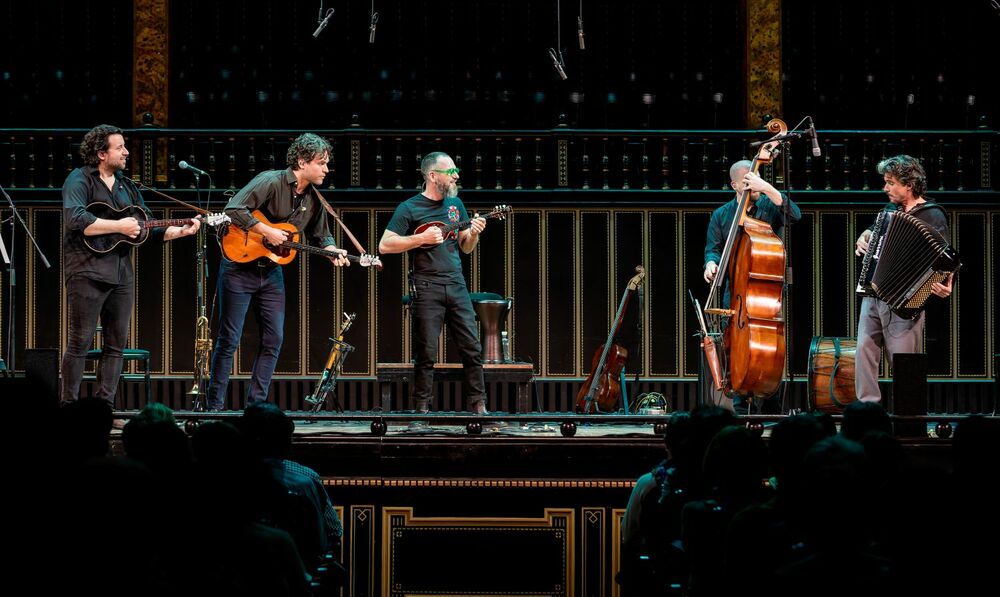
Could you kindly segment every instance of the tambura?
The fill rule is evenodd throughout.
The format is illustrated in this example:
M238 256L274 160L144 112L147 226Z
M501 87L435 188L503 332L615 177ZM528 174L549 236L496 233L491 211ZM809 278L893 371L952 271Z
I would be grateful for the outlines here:
M811 409L839 415L847 405L856 400L855 381L855 368L856 338L825 337L817 336L812 339L809 352L808 377L809 375L808 398Z

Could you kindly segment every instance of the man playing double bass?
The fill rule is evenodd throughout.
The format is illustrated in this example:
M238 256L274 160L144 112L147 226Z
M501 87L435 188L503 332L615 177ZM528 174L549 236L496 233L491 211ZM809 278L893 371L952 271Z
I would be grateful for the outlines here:
M749 209L749 215L770 225L775 234L779 236L786 220L789 225L801 219L801 212L797 205L754 171L750 160L739 160L730 167L730 183L736 194L732 199L715 210L712 215L708 226L704 257L704 281L711 283L718 274L720 260L730 226L737 212L739 196L744 190L749 190L751 205ZM729 308L730 304L729 280L724 280L722 303L722 308ZM748 406L737 396L734 400L734 408L739 412L747 412ZM711 391L719 395L710 385L706 383L706 392ZM760 201L762 195L766 197L766 201Z

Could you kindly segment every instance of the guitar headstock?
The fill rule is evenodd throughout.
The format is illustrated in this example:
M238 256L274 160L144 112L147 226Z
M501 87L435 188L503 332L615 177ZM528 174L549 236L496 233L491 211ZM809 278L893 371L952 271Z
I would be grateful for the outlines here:
M631 278L628 284L628 290L636 290L643 282L645 275L645 268L641 264L636 266L636 275Z
M508 205L504 204L500 204L495 206L493 210L488 214L488 217L493 217L501 220L505 219L508 214L512 212L512 207Z
M370 267L374 266L381 272L383 265L378 255L373 255L363 254L358 257L358 263L363 267Z
M231 218L224 213L208 213L203 218L205 224L213 227L231 223Z

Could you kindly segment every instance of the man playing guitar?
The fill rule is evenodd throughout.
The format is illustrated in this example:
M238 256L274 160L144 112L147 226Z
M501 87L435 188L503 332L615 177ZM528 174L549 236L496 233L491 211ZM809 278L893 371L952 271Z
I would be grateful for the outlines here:
M247 311L253 302L260 329L260 340L253 363L251 384L248 390L247 402L266 400L283 339L286 295L281 264L263 257L244 264L233 261L223 255L218 279L219 319L218 336L212 361L207 403L209 410L222 410L225 404L234 355L240 340ZM269 245L277 247L290 240L288 231L266 223L254 215L255 211L264 215L267 222L285 222L291 224L328 252L330 261L337 266L347 266L346 252L336 247L324 213L326 205L315 186L322 184L327 172L331 145L319 135L305 133L294 140L287 151L287 169L266 171L257 176L231 199L225 210L237 228L261 235Z
M114 405L135 294L131 244L121 243L102 252L94 251L88 243L116 235L135 240L144 230L135 216L111 217L115 212L128 214L131 209L150 215L141 195L131 180L122 174L129 155L121 128L100 124L85 135L79 149L85 165L70 172L62 187L64 231L64 266L68 306L69 335L61 366L62 376L61 403L72 402L78 398L86 354L92 343L99 317L103 332L102 358L97 370L98 396ZM173 225L153 230L153 235L165 241L195 234L200 226L200 220L193 218ZM108 205L108 213L103 218L95 215L86 208L97 204Z

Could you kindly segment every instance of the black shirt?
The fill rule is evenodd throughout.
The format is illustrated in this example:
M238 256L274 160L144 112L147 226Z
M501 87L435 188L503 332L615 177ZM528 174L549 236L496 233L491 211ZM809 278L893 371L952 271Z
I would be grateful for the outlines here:
M929 225L942 235L946 241L949 239L946 213L942 207L929 198L925 197L925 202L917 204L909 212L903 212L914 216ZM901 211L900 207L893 203L889 203L881 210L887 212Z
M72 171L67 177L62 189L64 215L64 272L67 280L76 275L107 283L124 285L133 283L134 272L131 257L132 244L122 243L107 253L97 253L89 249L83 242L83 230L95 222L97 217L85 210L87 205L97 202L105 203L116 209L138 206L151 218L151 215L135 185L120 172L115 173L115 183L112 191L101 179L97 166L83 166ZM162 239L164 229L152 229L150 236L157 236Z
M435 221L447 224L454 224L468 219L468 214L460 198L445 198L441 201L433 201L421 193L399 204L386 228L401 236L409 236L422 224ZM454 234L454 238L446 238L443 243L427 248L415 248L410 250L414 279L436 283L465 283L462 268L458 235Z
M255 210L260 210L271 223L285 222L293 225L299 230L312 238L316 247L337 246L324 216L324 209L320 203L319 193L310 183L303 194L295 193L298 183L293 170L289 168L284 170L271 170L260 173L231 199L225 208L226 214L232 218L234 224L245 231L260 222L250 213Z

